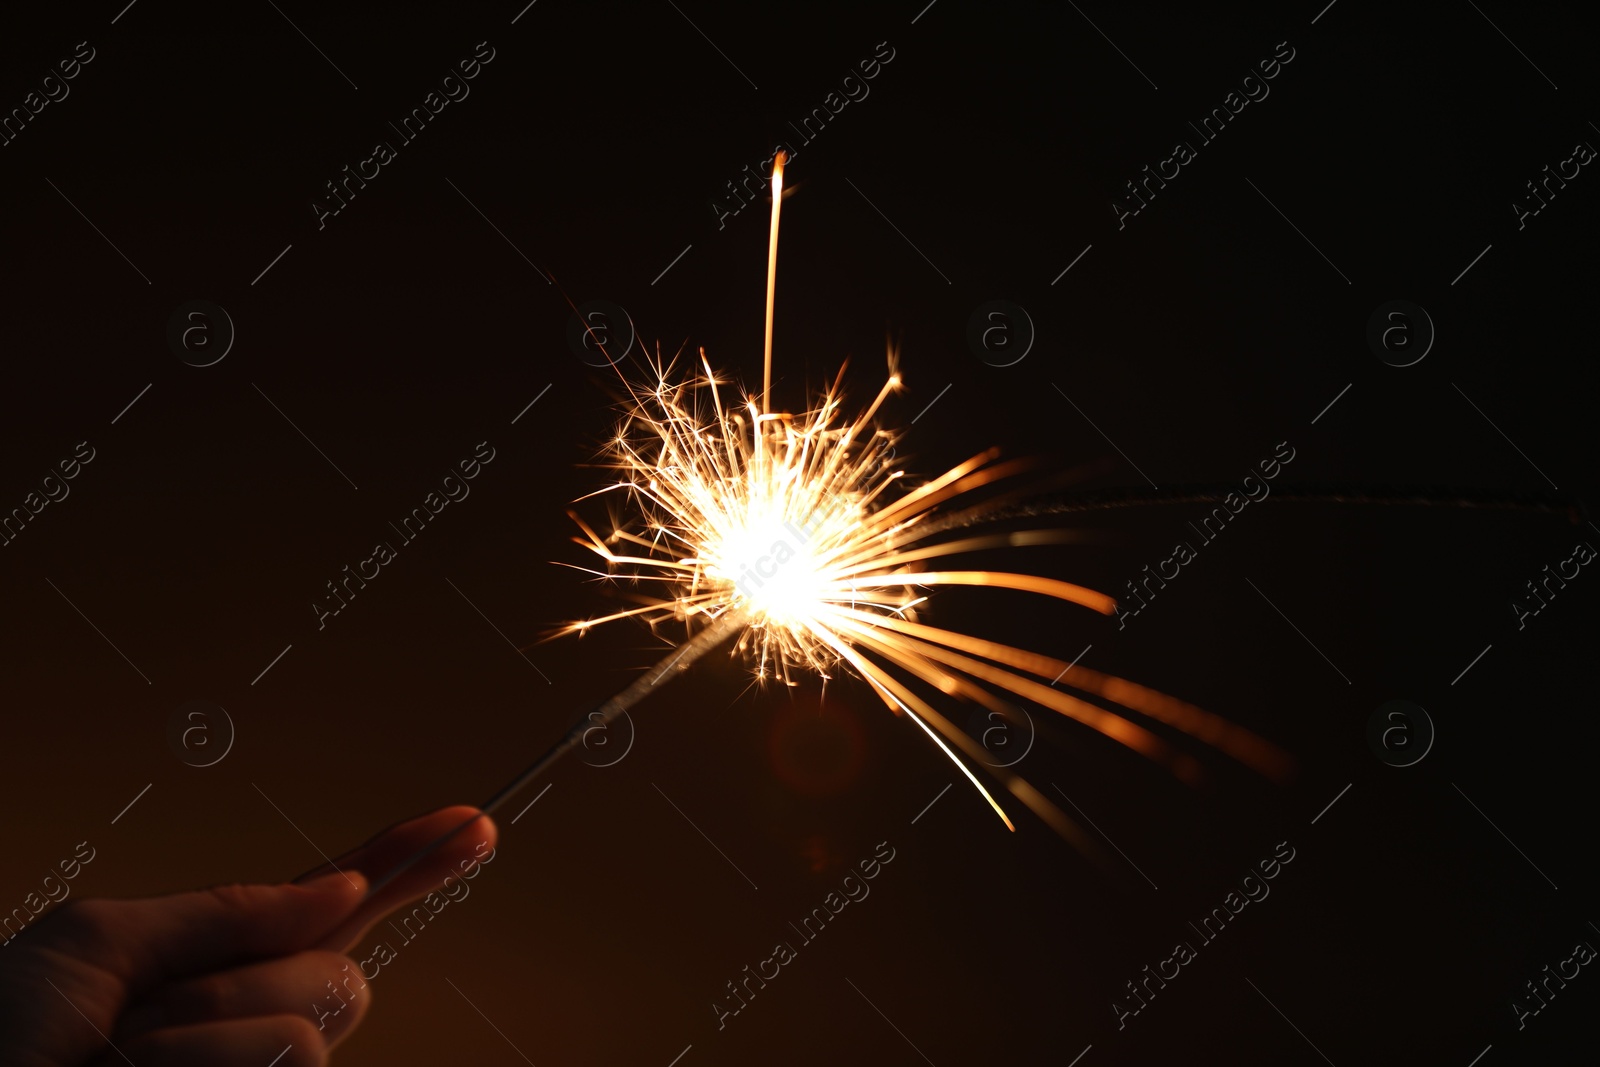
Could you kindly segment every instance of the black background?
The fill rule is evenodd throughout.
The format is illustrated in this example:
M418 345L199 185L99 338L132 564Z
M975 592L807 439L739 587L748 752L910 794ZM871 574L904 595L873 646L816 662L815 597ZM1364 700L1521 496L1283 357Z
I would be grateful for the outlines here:
M646 344L704 346L714 365L759 380L766 205L718 222L710 198L783 139L799 148L785 205L777 316L778 396L794 407L850 357L849 389L863 401L883 378L885 337L896 339L908 388L884 409L909 469L931 474L990 445L1082 473L1083 488L1236 481L1286 440L1296 454L1279 479L1593 495L1593 177L1587 168L1519 230L1511 202L1596 131L1589 36L1569 12L1337 3L1226 10L1038 4L714 5L182 5L117 1L4 20L0 106L9 110L84 39L97 56L0 154L5 249L0 506L9 512L84 439L97 457L1 554L6 910L84 838L99 851L74 893L138 896L222 881L286 879L412 812L483 799L590 706L664 651L642 626L535 646L551 624L604 610L606 590L551 562L586 563L563 509L604 477L585 466L615 422L614 385L570 351L562 292L625 306ZM1550 1063L1593 1042L1588 968L1521 1031L1510 1005L1524 982L1599 936L1592 905L1593 583L1587 569L1521 631L1510 605L1523 583L1600 535L1577 514L1270 502L1250 507L1129 625L1003 592L940 592L932 619L1124 675L1249 725L1296 755L1298 775L1281 789L1215 756L1198 791L1078 726L1050 723L1018 771L1066 794L1130 862L1102 872L1024 811L1012 835L926 740L857 682L750 693L748 666L715 656L638 711L628 758L604 770L569 761L513 827L484 877L372 983L378 1006L338 1062L670 1063L870 1063L1192 1063L1471 1063ZM1114 592L1182 540L1201 507L1162 506L1073 517L1101 543L987 558ZM470 490L320 632L310 603L484 439L497 451ZM1297 851L1271 888L1120 1031L1110 1003L1282 840ZM897 856L855 903L720 1032L710 1003L883 840ZM483 40L496 58L322 230L309 204ZM1110 202L1285 40L1295 58L1122 230ZM1415 767L1385 767L1365 741L1372 709L1398 697L1426 707L1439 736ZM1426 307L1438 339L1420 364L1386 366L1364 340L1370 312L1394 298ZM186 767L167 745L168 716L192 698L225 706L238 738L215 767ZM1027 308L1038 336L1025 360L999 369L968 350L967 317L997 297ZM166 344L169 317L192 298L226 307L238 339L216 366L186 366ZM895 56L809 146L787 131L883 40Z

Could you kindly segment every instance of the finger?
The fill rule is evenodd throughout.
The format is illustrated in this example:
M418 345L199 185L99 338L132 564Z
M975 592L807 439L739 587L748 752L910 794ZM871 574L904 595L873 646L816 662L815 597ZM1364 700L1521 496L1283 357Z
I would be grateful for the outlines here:
M409 867L358 906L353 913L318 942L320 947L340 952L350 947L373 925L395 909L434 892L451 891L448 882L475 878L483 863L492 860L498 832L491 818L468 806L454 806L396 825L338 861L347 870L360 871L372 885L384 880L389 873L402 867L421 851L437 844L433 851Z
M363 871L370 883L377 883L385 874L446 833L458 831L461 838L471 837L474 842L486 840L491 847L495 840L493 822L473 807L458 804L393 824L333 861L312 869L294 880L298 884L310 879L324 876L338 869Z
M49 918L51 945L93 963L123 979L134 996L161 982L311 948L359 906L368 884L360 872L337 873L298 885L227 885L162 897L123 901L95 899L69 902Z
M333 1048L361 1021L370 1005L370 992L355 962L346 956L324 951L310 951L160 986L119 1019L116 1032L120 1043L158 1030L209 1022L296 1014L316 1024L327 1047Z
M328 1049L315 1025L298 1015L283 1015L167 1028L123 1043L118 1041L116 1051L94 1060L94 1067L124 1067L128 1062L143 1067L221 1067L225 1065L248 1064L276 1067L326 1067Z

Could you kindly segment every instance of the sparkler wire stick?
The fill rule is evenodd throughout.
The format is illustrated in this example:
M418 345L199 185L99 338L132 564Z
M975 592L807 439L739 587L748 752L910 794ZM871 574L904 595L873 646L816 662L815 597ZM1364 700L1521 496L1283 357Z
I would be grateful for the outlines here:
M748 622L741 612L725 612L703 630L646 671L626 687L605 700L574 724L567 734L486 801L475 815L418 850L371 885L366 895L371 898L402 874L433 853L481 817L491 815L529 784L541 776L563 756L580 745L591 730L604 729L619 716L657 690L658 685L684 672L696 661L722 644Z

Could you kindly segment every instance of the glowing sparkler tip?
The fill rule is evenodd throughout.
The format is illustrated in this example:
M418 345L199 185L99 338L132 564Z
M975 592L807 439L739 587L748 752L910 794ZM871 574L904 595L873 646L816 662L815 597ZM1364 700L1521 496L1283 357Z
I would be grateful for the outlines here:
M1017 698L1060 712L1165 765L1186 781L1198 774L1198 764L1144 726L1038 680L1060 679L1073 664L915 621L927 587L962 585L1018 590L1112 614L1115 599L1070 583L1035 575L928 568L917 563L981 549L1060 542L1049 535L1000 534L938 541L938 510L1018 471L992 448L913 488L902 488L904 470L889 467L897 434L873 427L877 411L904 384L892 344L886 383L855 419L844 418L839 380L799 414L771 412L771 358L778 225L785 152L774 155L762 390L724 409L717 378L701 349L704 376L677 377L656 358L654 387L630 386L631 406L606 450L619 477L608 489L625 495L633 507L603 540L574 514L587 539L575 539L607 561L606 578L629 579L634 607L568 625L562 632L582 634L602 623L632 617L651 623L738 628L737 648L750 658L755 679L794 685L801 671L827 680L843 664L864 679L895 715L908 715L966 775L1012 832L1017 827L950 746L983 763L985 750L887 667L936 691L994 710ZM1164 721L1257 765L1275 754L1266 742L1168 697L1081 668L1070 684ZM1068 837L1072 823L1030 786L1008 772L995 772L1011 792Z

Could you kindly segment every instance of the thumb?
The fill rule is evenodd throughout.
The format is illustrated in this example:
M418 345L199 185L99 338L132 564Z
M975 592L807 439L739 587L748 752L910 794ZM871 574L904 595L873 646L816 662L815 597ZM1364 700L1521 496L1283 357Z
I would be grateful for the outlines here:
M123 901L90 900L62 910L66 938L93 954L88 957L124 979L132 992L175 978L214 971L249 961L297 953L315 944L357 908L366 893L367 881L359 872L335 873L298 885L226 885L161 897Z

